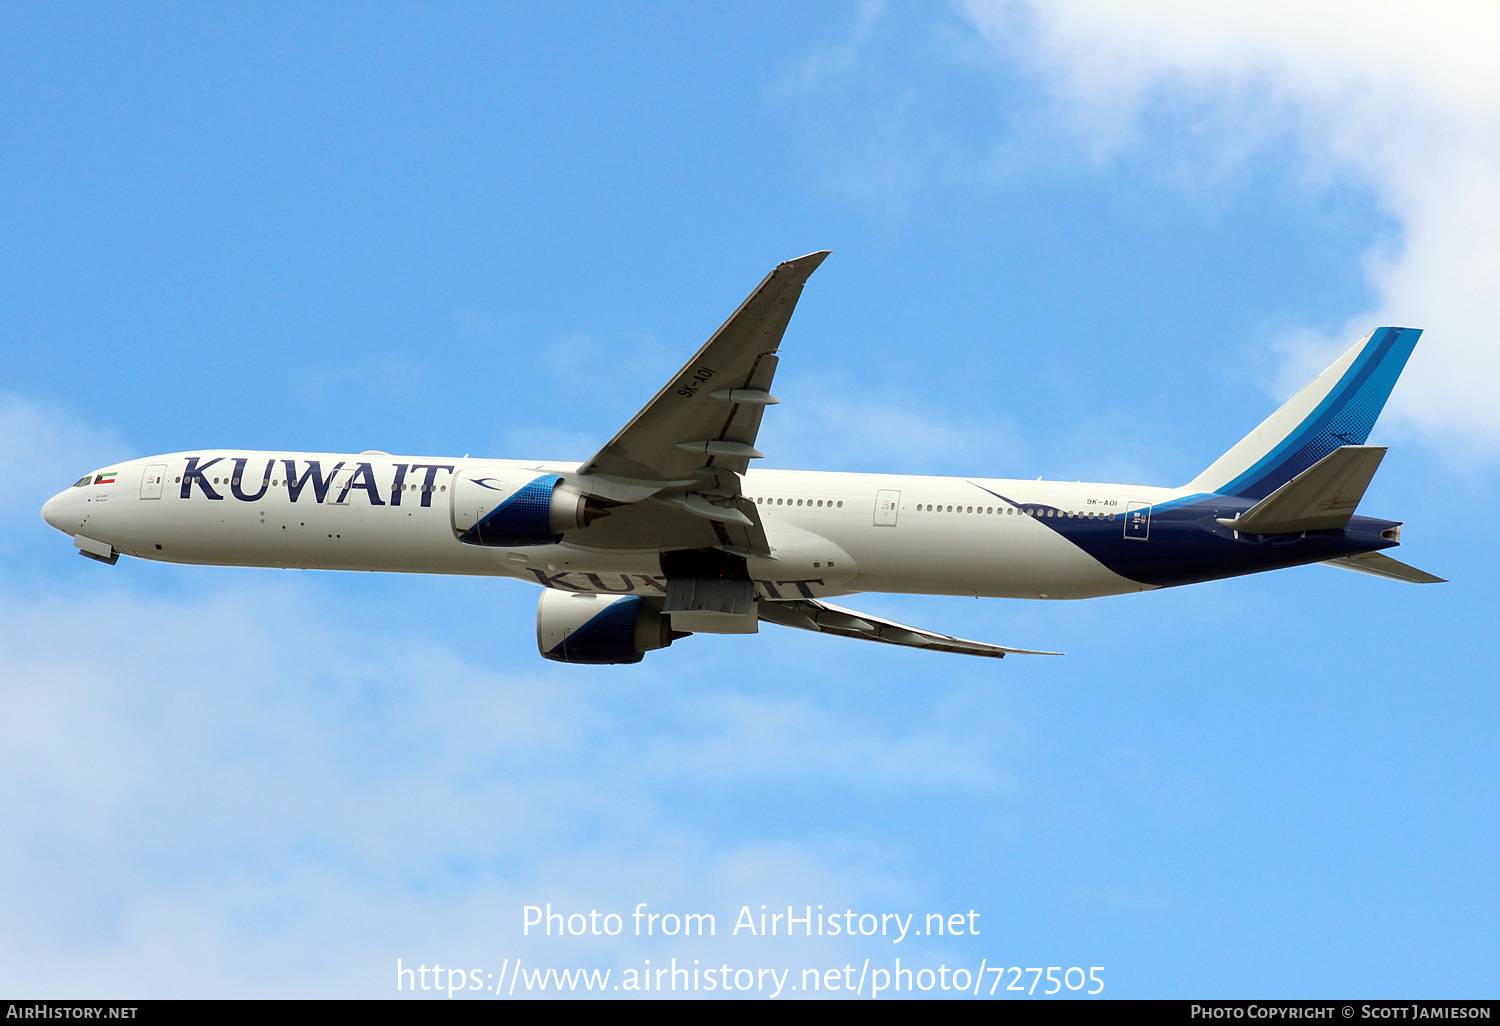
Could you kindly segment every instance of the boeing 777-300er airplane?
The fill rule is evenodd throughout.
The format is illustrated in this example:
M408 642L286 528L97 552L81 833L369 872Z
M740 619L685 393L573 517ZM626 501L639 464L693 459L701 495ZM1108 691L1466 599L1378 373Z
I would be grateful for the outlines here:
M536 632L543 657L573 663L629 663L692 633L750 634L763 622L891 644L993 657L1030 651L961 639L839 607L830 598L866 591L1070 600L1142 591L1318 562L1403 581L1441 580L1380 553L1399 544L1400 523L1353 513L1386 450L1364 444L1421 330L1378 327L1190 483L1177 487L749 469L772 386L784 331L807 279L829 254L822 251L779 264L682 369L594 456L583 464L419 456L202 450L139 459L88 474L46 502L41 515L87 556L113 565L121 554L176 563L506 576L542 585Z

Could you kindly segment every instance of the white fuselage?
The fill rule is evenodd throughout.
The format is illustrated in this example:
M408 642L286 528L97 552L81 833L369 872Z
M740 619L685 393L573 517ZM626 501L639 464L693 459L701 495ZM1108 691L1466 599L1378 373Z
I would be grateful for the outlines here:
M43 515L54 527L144 559L193 564L506 576L568 591L658 594L663 588L658 549L646 538L631 548L627 517L608 517L555 543L491 548L459 541L453 499L457 477L522 470L571 473L576 464L392 456L384 453L345 454L200 450L116 464L113 482L74 486L49 500ZM1120 520L1130 504L1155 505L1183 494L1181 490L1105 484L763 470L744 475L744 494L755 503L775 558L749 558L749 569L762 598L825 597L868 591L1054 599L1091 597L1152 589L1116 574L1027 511L1045 505L1053 516ZM203 486L183 487L189 465L200 466ZM314 460L323 472L309 480L305 470Z

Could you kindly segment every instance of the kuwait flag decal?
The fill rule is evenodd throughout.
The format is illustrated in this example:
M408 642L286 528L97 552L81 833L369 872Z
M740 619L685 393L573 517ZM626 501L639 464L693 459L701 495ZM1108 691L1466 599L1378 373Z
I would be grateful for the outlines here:
M116 478L116 472L105 472L97 475L94 484L96 485L111 484L115 482Z

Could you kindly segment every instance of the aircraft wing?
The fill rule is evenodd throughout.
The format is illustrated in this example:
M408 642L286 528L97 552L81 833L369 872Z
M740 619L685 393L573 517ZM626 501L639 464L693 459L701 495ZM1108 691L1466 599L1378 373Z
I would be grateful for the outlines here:
M758 606L759 620L829 634L944 652L1001 658L1008 654L1060 655L1064 653L1019 649L966 640L905 625L868 614L845 609L819 600L802 599L789 601L759 601Z
M642 495L663 491L684 493L687 510L715 520L714 513L692 497L701 491L722 499L739 496L738 474L745 473L750 459L761 456L754 446L764 408L778 402L769 391L778 361L776 352L806 280L830 253L820 251L779 264L689 361L626 426L580 469L580 475L597 479L599 494L618 493L626 502L631 491ZM622 479L613 490L606 479Z

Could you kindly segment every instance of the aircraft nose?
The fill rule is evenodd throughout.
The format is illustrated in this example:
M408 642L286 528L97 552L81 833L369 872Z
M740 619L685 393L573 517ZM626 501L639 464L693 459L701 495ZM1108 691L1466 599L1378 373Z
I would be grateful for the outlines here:
M64 530L61 521L59 508L61 493L49 499L42 508L41 513L43 519L47 524L55 529Z

